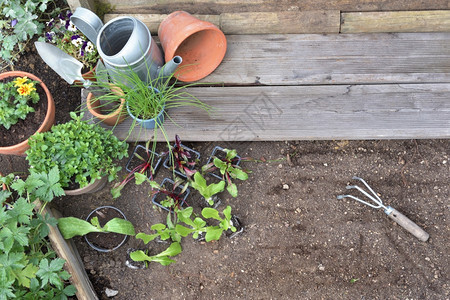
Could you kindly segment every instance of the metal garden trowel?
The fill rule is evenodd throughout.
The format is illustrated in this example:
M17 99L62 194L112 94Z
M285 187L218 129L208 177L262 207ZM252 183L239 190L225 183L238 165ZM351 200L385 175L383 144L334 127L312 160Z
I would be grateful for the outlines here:
M83 64L71 56L55 46L44 42L35 42L35 46L39 54L46 64L50 67L67 82L72 85L75 80L82 82L84 87L87 88L89 87L91 83L89 80L85 80L82 76L81 69L82 71Z

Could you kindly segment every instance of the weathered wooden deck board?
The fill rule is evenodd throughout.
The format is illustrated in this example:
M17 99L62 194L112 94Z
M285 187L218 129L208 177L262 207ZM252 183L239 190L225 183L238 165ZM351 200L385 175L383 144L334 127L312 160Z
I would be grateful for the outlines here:
M172 109L168 113L179 125L177 126L166 120L164 126L168 136L171 140L177 134L190 141L244 141L289 140L352 139L392 139L415 138L450 138L450 102L448 98L450 91L450 83L444 84L404 84L358 85L296 86L222 87L198 88L191 88L190 92L217 110L213 115L191 108ZM121 140L128 137L128 141L144 141L152 138L154 131L136 128L130 135L128 129L132 120L127 120L115 128L114 132ZM162 134L158 132L158 140L163 140Z
M388 11L411 10L442 10L450 8L448 0L429 0L425 1L421 0L352 0L285 0L281 1L277 0L173 0L160 0L156 1L144 0L131 0L127 1L119 0L105 0L100 2L109 4L114 8L114 13L157 13L166 14L178 10L183 10L197 14L219 14L225 12L250 12L297 11L324 10L323 9L346 11ZM67 0L72 9L77 6L81 2L86 5L87 0Z
M270 34L283 33L287 34L306 33L339 33L341 20L340 19L340 10L323 10L319 11L295 12L292 11L280 12L257 12L235 13L223 13L219 15L193 15L199 19L210 22L214 24L226 34ZM153 35L157 34L159 25L167 16L167 14L107 14L104 18L105 22L117 17L126 15L134 17L144 22L147 26Z
M341 29L340 30L341 33L363 33L386 32L450 32L450 10L441 10L437 11L403 11L381 12L360 12L342 13Z
M237 84L290 85L402 83L425 83L450 82L450 33L407 33L387 34L361 34L319 35L315 34L295 35L227 35L228 48L222 64L209 76L202 81L222 83L229 85Z

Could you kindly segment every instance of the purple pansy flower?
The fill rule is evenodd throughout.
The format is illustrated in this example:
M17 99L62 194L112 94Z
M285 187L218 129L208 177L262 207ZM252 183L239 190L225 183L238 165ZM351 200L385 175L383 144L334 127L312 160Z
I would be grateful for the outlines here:
M54 24L54 19L53 18L47 22L46 21L46 25L49 27L52 27Z
M17 19L13 19L11 22L11 27L14 27L18 22L18 20Z
M61 12L58 16L59 19L61 20L65 20L65 17Z
M71 40L75 40L81 37L79 36L81 35L72 35Z

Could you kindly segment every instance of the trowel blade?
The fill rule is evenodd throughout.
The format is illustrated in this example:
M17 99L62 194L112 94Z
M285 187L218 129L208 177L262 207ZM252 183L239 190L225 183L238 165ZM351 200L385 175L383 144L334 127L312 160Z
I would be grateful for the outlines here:
M35 46L39 54L46 64L50 67L67 82L72 85L75 80L77 80L84 82L86 81L82 78L81 72L83 64L71 56L55 46L47 43L41 42L35 42Z

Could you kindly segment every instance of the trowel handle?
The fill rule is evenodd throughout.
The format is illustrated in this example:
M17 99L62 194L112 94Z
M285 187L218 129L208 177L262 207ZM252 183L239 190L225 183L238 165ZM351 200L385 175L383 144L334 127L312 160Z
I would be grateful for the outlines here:
M428 240L429 236L430 235L426 232L415 223L412 221L407 217L395 209L391 207L388 207L389 211L388 216L398 224L408 231L420 240L424 242Z

